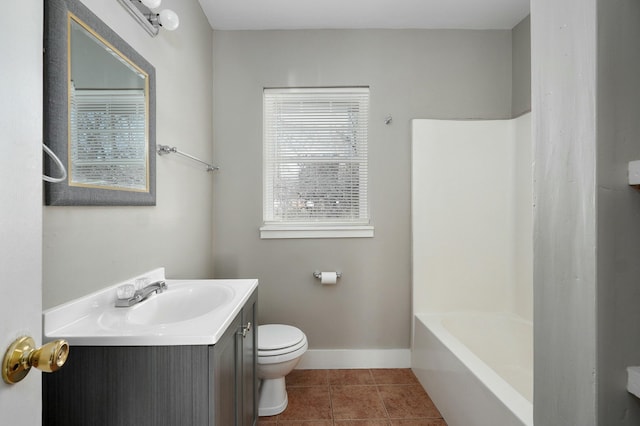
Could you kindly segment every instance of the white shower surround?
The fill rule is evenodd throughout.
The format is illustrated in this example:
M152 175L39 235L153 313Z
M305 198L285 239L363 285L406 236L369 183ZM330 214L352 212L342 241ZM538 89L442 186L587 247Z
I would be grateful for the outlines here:
M475 424L468 419L492 421L496 424L528 425L532 423L531 383L532 377L532 158L530 113L513 120L461 121L445 120L412 120L413 311L415 318L412 348L412 367L450 426ZM500 375L514 366L517 370L518 382L514 387L508 374ZM470 395L469 404L461 403L460 396ZM507 350L511 359L501 357Z

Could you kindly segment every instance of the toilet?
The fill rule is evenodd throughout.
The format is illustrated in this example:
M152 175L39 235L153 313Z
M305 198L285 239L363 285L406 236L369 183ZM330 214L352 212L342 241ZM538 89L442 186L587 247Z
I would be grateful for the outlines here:
M258 326L258 361L257 372L260 379L258 412L259 416L271 416L279 414L287 408L288 400L285 383L285 376L293 370L308 347L307 338L301 330L293 326L280 324L267 324Z

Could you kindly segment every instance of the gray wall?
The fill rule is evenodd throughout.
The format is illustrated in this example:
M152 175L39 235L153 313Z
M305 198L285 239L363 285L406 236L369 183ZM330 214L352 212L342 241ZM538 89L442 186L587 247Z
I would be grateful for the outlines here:
M539 0L531 2L532 30L532 95L534 150L534 372L534 423L539 426L576 425L584 426L595 425L597 419L596 394L596 225L596 0ZM603 422L608 426L616 423Z
M214 31L214 157L222 168L214 183L215 276L219 278L256 277L260 279L260 322L284 322L298 326L307 333L312 349L408 348L410 339L410 118L510 118L512 114L512 58L511 31L396 30L326 30L317 31ZM370 135L370 192L372 221L375 226L375 238L369 239L261 240L258 231L262 218L262 87L313 86L339 86L343 85L368 85L371 89ZM312 276L313 270L338 270L344 273L338 285L323 287ZM393 123L387 127L383 121L387 114L393 115Z
M195 278L208 278L212 276L212 189L215 176L206 172L196 163L172 155L157 158L157 205L153 207L44 207L44 247L43 302L45 309L158 266L166 266L168 277ZM150 37L117 2L98 0L83 0L84 4L155 66L157 81L157 143L170 145L205 159L212 159L212 80L212 31L197 1L164 0L163 6L175 10L183 23L175 32L163 31L155 38Z
M627 161L640 160L640 51L637 46L640 39L640 3L633 0L608 1L598 0L597 69L598 73L597 120L597 218L598 260L597 264L598 366L598 417L600 425L640 425L640 400L626 392L626 366L640 365L640 268L640 193L627 185Z
M530 33L531 21L530 16L528 16L512 29L512 116L517 117L527 112L531 111L531 40Z

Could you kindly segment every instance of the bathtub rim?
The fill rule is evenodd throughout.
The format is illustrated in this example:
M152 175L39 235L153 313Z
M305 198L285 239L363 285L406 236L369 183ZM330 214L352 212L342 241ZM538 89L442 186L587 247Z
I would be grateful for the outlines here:
M533 403L523 396L510 384L476 355L465 345L446 329L442 322L443 317L459 315L470 315L501 316L531 324L533 323L512 313L504 312L461 311L457 312L446 312L418 313L414 314L413 329L415 338L415 321L420 321L464 366L477 378L481 385L494 395L498 401L526 426L533 426Z

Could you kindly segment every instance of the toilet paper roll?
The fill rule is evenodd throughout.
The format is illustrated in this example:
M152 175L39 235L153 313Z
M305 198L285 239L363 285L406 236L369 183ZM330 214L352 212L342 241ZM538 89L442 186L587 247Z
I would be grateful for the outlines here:
M336 284L337 282L337 273L335 272L321 272L321 284L326 285Z

